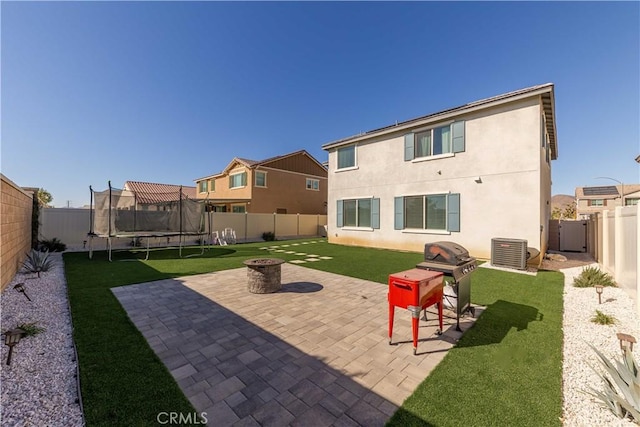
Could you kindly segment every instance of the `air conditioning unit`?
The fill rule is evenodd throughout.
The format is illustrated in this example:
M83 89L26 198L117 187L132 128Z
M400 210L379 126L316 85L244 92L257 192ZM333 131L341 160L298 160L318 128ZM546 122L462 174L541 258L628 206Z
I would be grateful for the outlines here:
M491 265L502 267L525 270L528 255L527 250L528 240L504 238L492 238L491 251Z

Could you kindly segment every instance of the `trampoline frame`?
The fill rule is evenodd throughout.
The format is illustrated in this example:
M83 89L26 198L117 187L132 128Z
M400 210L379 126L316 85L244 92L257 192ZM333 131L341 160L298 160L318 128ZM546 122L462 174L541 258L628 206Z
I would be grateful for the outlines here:
M180 231L168 231L166 232L149 230L136 232L116 233L111 233L111 217L112 205L111 207L112 197L111 192L112 190L111 181L109 181L109 207L108 211L109 223L109 234L99 234L94 232L94 201L93 196L94 190L89 185L91 199L90 204L90 230L87 234L89 242L89 259L93 258L93 238L105 238L107 241L108 258L111 263L113 250L112 243L112 239L118 238L142 239L146 239L146 253L145 260L148 260L151 247L149 242L153 238L160 238L179 237L178 245L179 257L183 258L182 253L182 249L184 245L184 236L199 236L201 253L197 254L188 255L184 257L200 256L204 254L205 246L205 237L208 233L204 231L198 232L184 232L182 228L183 223L182 208L183 194L181 185L179 191L179 197L180 227ZM206 201L203 200L203 206L206 206ZM167 244L166 248L171 248Z

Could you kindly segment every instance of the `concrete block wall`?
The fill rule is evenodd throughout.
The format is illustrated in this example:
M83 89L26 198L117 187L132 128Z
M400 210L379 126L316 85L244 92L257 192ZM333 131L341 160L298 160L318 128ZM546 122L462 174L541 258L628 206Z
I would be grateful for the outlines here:
M31 227L33 204L33 194L24 190L0 173L1 180L0 185L1 200L0 219L0 253L1 289L5 288L8 283L13 279L31 246Z

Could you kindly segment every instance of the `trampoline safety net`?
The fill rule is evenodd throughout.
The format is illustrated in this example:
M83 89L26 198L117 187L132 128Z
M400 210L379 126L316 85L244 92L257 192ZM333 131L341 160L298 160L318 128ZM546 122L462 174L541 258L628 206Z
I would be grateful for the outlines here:
M93 201L95 206L92 218L91 231L94 235L115 237L125 234L166 234L175 233L184 234L204 232L204 204L199 201L190 199L184 195L181 189L168 193L147 193L111 188L104 191L98 192L92 190Z

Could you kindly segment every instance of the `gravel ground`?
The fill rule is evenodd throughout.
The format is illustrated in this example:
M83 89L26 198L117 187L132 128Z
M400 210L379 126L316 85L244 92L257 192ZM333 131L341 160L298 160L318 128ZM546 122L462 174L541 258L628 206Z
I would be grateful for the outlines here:
M8 350L3 338L0 365L1 399L1 426L83 426L84 422L79 402L76 378L76 365L70 317L67 301L65 278L61 254L53 253L49 255L55 260L55 266L49 271L41 274L41 278L36 278L34 274L18 274L2 293L1 304L1 327L3 332L16 327L20 324L34 322L46 330L36 335L22 338L14 348L10 365L6 365ZM31 298L31 302L13 288L16 283L23 283L27 295Z
M9 347L2 345L0 369L1 393L1 418L3 426L83 426L84 422L78 398L75 353L72 341L72 331L67 303L66 286L61 254L52 253L57 265L50 271L42 274L42 278L35 278L31 275L18 274L2 293L1 306L2 332L24 323L34 322L47 330L35 336L23 338L14 349L11 365L5 365ZM582 270L582 266L561 269L565 276L563 328L564 332L563 365L563 425L569 427L602 426L632 426L631 422L616 418L594 398L582 392L590 387L601 388L601 381L588 365L599 367L596 357L586 342L591 343L612 359L620 356L620 351L616 333L621 331L640 339L640 322L633 303L623 289L605 288L600 306L594 288L573 288L573 280ZM590 321L596 309L615 317L618 322L612 326L598 325ZM19 282L23 283L31 302L12 288Z
M640 340L640 322L632 300L624 290L617 288L605 287L602 296L602 304L598 304L598 298L594 288L576 288L572 286L573 280L582 271L583 267L574 267L561 270L565 275L563 327L564 333L563 363L564 427L601 426L627 426L636 425L629 421L618 419L595 398L582 392L590 387L601 390L603 385L602 381L589 365L594 367L600 371L601 368L596 355L587 343L591 343L611 360L616 359L620 360L621 353L619 341L615 335L619 332L627 333ZM615 317L617 321L615 325L607 326L594 323L590 320L595 314L596 310ZM639 351L634 346L634 354Z

